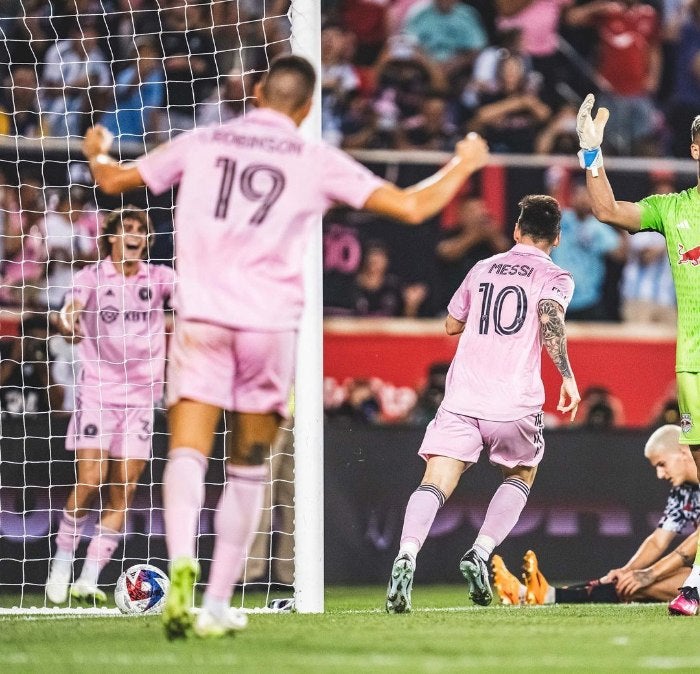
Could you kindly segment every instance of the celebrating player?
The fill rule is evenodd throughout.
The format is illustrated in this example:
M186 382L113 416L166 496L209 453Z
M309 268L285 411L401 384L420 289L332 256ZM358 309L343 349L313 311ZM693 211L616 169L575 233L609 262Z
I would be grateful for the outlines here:
M596 99L590 93L581 105L578 115L577 128L581 148L579 155L582 168L586 168L586 181L593 203L593 214L600 220L633 233L646 230L657 231L665 236L678 304L678 331L676 361L679 409L681 416L681 442L689 445L700 472L700 331L696 325L700 310L700 114L692 122L690 151L691 157L698 162L698 184L682 192L650 196L636 203L616 200L604 169L601 148L605 125L609 115L607 109L600 108L594 119L591 114ZM692 569L680 590L680 594L669 603L669 612L674 615L697 615L700 605L700 547L698 547Z
M129 206L112 212L105 220L98 244L101 259L77 273L60 315L58 326L63 336L79 340L78 349L81 371L76 394L76 409L67 431L66 448L77 452L77 481L67 500L56 538L56 552L52 561L46 587L47 598L54 603L63 603L67 599L75 552L90 509L103 485L108 485L108 498L100 513L95 535L90 542L80 577L70 588L71 597L77 601L103 603L107 596L98 586L99 575L117 547L137 482L150 455L154 403L161 399L163 388L165 344L165 305L173 293L174 273L169 267L144 263L151 221L143 210Z
M296 56L283 56L272 62L266 77L255 87L258 110L222 125L189 131L131 164L122 165L107 157L112 138L99 126L87 132L83 148L98 186L111 194L145 185L158 194L179 183L175 217L178 288L176 306L179 315L168 358L170 453L164 479L165 524L172 583L163 618L168 636L184 636L191 623L191 604L198 567L195 557L195 537L204 491L204 477L221 409L234 411L234 436L226 468L227 480L215 516L216 545L202 612L198 615L194 632L204 636L222 635L245 627L247 617L229 606L234 583L240 579L248 546L259 520L267 473L264 458L284 416L293 371L297 328L303 305L302 257L318 214L334 204L342 203L416 224L438 212L453 198L468 176L485 165L489 155L485 141L473 134L458 143L455 156L431 178L405 190L381 180L345 154L323 143L306 143L297 129L311 108L316 73L308 61Z
M419 453L427 462L422 483L408 500L398 555L393 565L387 591L386 610L392 614L411 611L411 592L417 557L436 515L456 487L463 472L476 462L484 446L489 447L490 461L500 467L505 479L491 500L483 524L473 546L463 556L458 567L469 584L469 595L476 604L488 605L492 599L487 563L493 549L505 539L519 519L544 452L542 405L545 397L541 374L542 343L563 377L557 409L574 417L580 398L568 358L563 316L575 288L570 274L553 264L549 254L559 241L561 212L557 201L549 196L538 195L525 197L519 204L521 211L514 232L516 244L510 251L480 261L469 272L449 304L445 331L450 335L462 334L448 373L445 396L433 420L428 425Z
M698 536L697 527L700 522L700 491L695 463L687 445L679 443L681 428L674 425L665 425L656 430L646 442L644 454L656 471L658 478L670 482L671 488L664 511L657 527L642 543L626 564L619 568L610 570L601 578L577 585L558 588L549 585L540 571L536 555L531 550L525 554L523 566L525 583L521 583L506 567L502 559L495 554L492 561L494 586L503 603L512 604L575 603L633 601L668 601L676 596L678 587L685 579L696 549ZM687 528L695 530L667 555L663 554L676 536L684 533Z

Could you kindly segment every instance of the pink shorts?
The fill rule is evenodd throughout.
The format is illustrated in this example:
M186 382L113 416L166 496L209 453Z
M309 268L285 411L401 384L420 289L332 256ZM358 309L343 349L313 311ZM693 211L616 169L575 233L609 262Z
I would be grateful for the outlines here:
M81 449L99 449L107 451L109 456L115 458L148 460L151 455L151 446L153 423L153 410L149 408L124 408L100 409L99 404L86 404L81 401L69 423L66 440L66 449L70 451Z
M489 460L493 464L510 468L517 466L537 466L541 460L544 452L543 425L543 412L538 412L514 421L488 421L454 413L440 407L434 419L428 424L423 441L418 453L426 460L433 455L450 457L467 463L476 463L484 446L489 449Z
M200 322L178 321L169 348L167 387L167 402L169 407L181 399L188 399L210 404L228 410L249 413L263 413L276 412L283 416L287 415L288 400L294 376L297 331L267 332L232 329Z

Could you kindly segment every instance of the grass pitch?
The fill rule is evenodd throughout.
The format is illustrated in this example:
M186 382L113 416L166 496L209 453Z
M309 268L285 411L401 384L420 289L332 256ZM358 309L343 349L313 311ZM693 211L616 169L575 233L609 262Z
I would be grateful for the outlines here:
M190 672L302 672L307 673L424 672L437 673L476 670L506 672L640 672L656 670L700 672L700 618L668 618L665 605L575 605L548 607L469 606L464 586L418 586L413 593L414 612L407 615L388 615L383 611L384 587L328 588L325 615L271 614L251 615L249 629L232 638L204 641L195 638L171 643L166 640L158 617L0 616L0 672Z

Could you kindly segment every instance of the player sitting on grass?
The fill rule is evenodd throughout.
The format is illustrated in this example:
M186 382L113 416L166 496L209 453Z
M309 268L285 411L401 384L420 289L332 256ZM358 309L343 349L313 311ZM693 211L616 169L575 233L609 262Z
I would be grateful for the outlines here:
M591 112L596 99L589 93L578 112L577 129L581 148L579 155L581 166L586 169L586 182L592 201L594 215L601 221L633 233L649 230L657 231L665 237L678 305L678 318L676 368L679 408L681 415L681 442L689 445L697 467L700 472L700 330L697 325L700 314L700 190L700 114L695 118L691 126L690 156L698 163L698 181L696 185L681 192L649 196L636 203L616 200L605 171L600 147L609 113L607 109L600 108L594 119ZM698 547L693 565L678 594L669 604L668 609L671 615L696 615L700 609L700 547Z
M544 452L543 419L544 388L541 377L541 354L543 344L562 376L558 410L575 415L580 398L568 358L563 316L575 288L570 274L553 264L549 252L559 243L561 211L556 200L546 195L526 196L519 204L521 211L514 231L515 246L509 251L478 262L467 275L448 306L446 332L450 335L462 334L448 373L445 396L434 418L428 425L419 454L427 463L422 483L410 497L406 510L399 551L392 568L385 605L390 614L411 611L411 592L417 557L437 513L455 489L463 472L476 462L484 446L489 448L490 461L501 468L504 480L494 494L476 540L460 561L460 571L468 582L470 599L477 604L488 605L492 599L487 563L495 547L501 543L517 523Z
M90 542L81 574L69 591L73 600L102 604L107 598L98 585L99 574L111 558L119 543L126 515L139 478L150 455L154 405L161 399L163 390L165 343L165 305L173 293L174 273L170 267L145 263L150 223L145 211L129 206L112 212L106 219L98 243L101 259L77 273L60 315L58 326L62 334L77 341L81 371L76 394L76 408L67 431L66 448L77 453L77 481L68 498L56 536L56 548L46 585L46 597L56 605L67 601L74 558L89 512L103 485L109 490L106 503L99 502L100 515L95 535Z
M700 490L695 463L687 446L679 443L680 427L672 425L665 425L656 430L646 442L644 454L655 469L659 479L667 480L672 485L663 515L657 527L643 542L624 566L611 570L601 578L578 585L556 588L548 583L540 571L535 552L528 551L523 558L524 584L509 571L501 557L494 555L492 562L494 586L503 604L533 604L638 601L668 601L677 595L677 589L687 576L687 567L691 565L697 544L697 529L669 554L663 555L673 539L689 528L696 529L700 520Z

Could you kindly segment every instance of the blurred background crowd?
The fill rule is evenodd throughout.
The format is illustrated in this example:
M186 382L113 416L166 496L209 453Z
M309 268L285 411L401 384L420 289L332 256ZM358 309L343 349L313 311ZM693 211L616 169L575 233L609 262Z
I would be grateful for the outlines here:
M322 0L322 120L324 140L348 150L450 151L464 133L475 130L486 137L493 152L520 155L573 155L577 149L575 115L582 96L592 90L611 111L604 151L609 157L687 157L689 123L700 110L700 0ZM60 306L75 269L96 259L95 239L103 210L78 157L57 167L14 148L16 139L80 137L91 124L101 123L114 133L120 156L131 156L196 125L224 122L244 113L252 103L253 87L272 56L289 50L289 0L4 0L0 5L0 138L13 151L0 162L0 305L37 315ZM326 316L441 317L454 290L476 261L510 248L513 225L491 211L483 193L470 188L445 214L428 224L419 264L429 272L405 275L393 244L365 222L359 230L327 218L324 234ZM567 316L572 320L675 323L675 301L663 238L650 233L628 237L600 224L593 216L585 188L568 175L561 246L554 252L553 260L573 273L577 288ZM329 384L328 407L336 413L361 414L368 419L425 420L422 412L409 411L434 399L434 386L412 395L377 393L376 382ZM670 191L685 187L668 171L650 172L647 193ZM545 187L558 198L563 177L554 165L546 174ZM173 233L169 208L153 214L158 233ZM153 255L172 264L172 239L160 237ZM2 356L19 347L10 340L0 340ZM0 374L4 386L13 375L5 359ZM70 410L70 393L59 405ZM429 372L427 382L445 375ZM58 363L71 357L55 355Z

